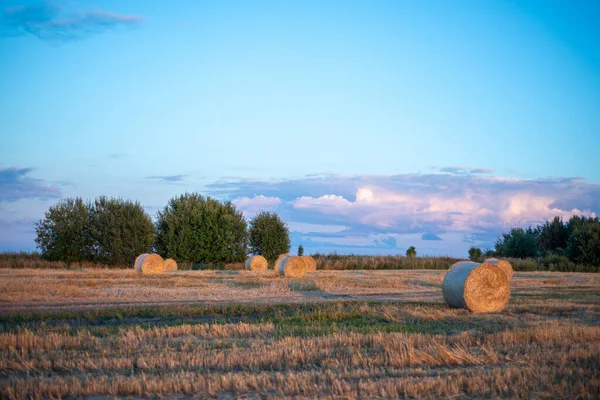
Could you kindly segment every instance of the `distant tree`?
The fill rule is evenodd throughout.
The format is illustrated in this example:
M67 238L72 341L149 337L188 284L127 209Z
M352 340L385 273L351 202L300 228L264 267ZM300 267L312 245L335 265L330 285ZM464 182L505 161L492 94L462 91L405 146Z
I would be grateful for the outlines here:
M525 230L521 228L512 228L510 232L501 234L503 237L498 239L496 243L496 253L498 256L519 258L536 257L538 252L537 241L534 231L530 228Z
M35 225L36 236L35 241L44 259L52 261L64 261L69 265L73 262L94 261L96 250L92 234L91 205L80 198L68 198L61 201L49 208L44 217Z
M97 247L97 259L101 262L116 265L124 265L132 263L139 254L151 252L154 241L155 227L150 217L144 210L140 203L116 198L108 198L103 196L96 199L92 209L92 219L93 237Z
M410 246L407 250L406 252L406 256L409 257L416 257L417 254L416 249L414 246Z
M577 225L569 238L566 250L566 256L575 263L596 266L600 266L600 221L596 218Z
M180 196L172 198L164 209L158 212L156 242L155 246L158 253L165 257L173 258L180 262L189 262L206 264L240 262L246 258L247 252L247 224L241 212L230 202L221 203L217 200L194 193L187 193Z
M252 253L261 255L270 261L276 260L279 255L290 251L290 247L289 230L285 224L275 212L261 212L254 217L250 222L249 235L249 239L250 249Z
M560 217L556 217L551 221L544 222L546 223L540 226L536 229L537 233L537 239L540 249L550 251L555 251L558 249L564 249L566 248L570 233L569 225L564 223Z
M298 256L303 256L304 252L304 247L300 244L298 247L298 252L297 250Z
M474 247L472 247L468 250L469 258L472 261L479 261L481 258L482 257L482 253L481 249Z

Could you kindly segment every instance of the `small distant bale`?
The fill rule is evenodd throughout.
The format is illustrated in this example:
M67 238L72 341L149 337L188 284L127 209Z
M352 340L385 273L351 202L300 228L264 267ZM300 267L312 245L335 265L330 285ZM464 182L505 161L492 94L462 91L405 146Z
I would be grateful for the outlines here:
M312 272L316 271L317 264L313 257L309 256L301 256L305 263L306 264L307 272Z
M510 289L508 280L504 272L499 268L491 264L464 261L454 264L447 273L443 283L443 295L446 302L450 307L457 308L465 308L474 313L500 312L506 307L510 294Z
M509 282L512 280L513 274L513 270L512 266L508 261L496 259L497 258L489 258L484 261L485 264L491 264L496 266L502 270L505 274Z
M274 270L277 271L278 271L280 262L287 257L291 256L290 255L289 253L284 253L286 254L280 254L276 260L274 266Z
M266 270L268 267L268 262L263 256L259 255L255 255L248 258L245 265L247 270L256 271L262 270Z
M136 261L134 267L139 273L144 274L160 274L164 272L164 260L160 255L156 254L146 254L139 255Z
M307 272L307 268L306 264L302 258L297 256L288 256L281 261L276 271L279 275L287 277L300 277L305 276Z
M178 270L178 266L175 260L169 258L164 261L164 269L169 271L172 270Z

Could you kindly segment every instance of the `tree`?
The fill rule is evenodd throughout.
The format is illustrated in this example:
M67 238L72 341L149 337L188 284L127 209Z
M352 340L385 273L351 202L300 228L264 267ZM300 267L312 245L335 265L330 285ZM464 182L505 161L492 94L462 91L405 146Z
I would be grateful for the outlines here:
M44 217L35 225L36 236L35 241L37 246L40 250L43 258L52 261L64 261L69 265L73 262L93 261L97 251L92 235L91 205L80 198L69 198L60 201L49 208Z
M93 233L94 240L97 245L97 259L101 262L116 265L122 265L131 264L139 254L151 252L154 241L155 227L150 217L144 210L140 203L127 200L106 197L102 196L96 199L92 209Z
M510 232L502 234L502 239L499 238L496 242L496 252L499 256L519 258L536 257L538 250L536 237L534 231L530 228L525 230L521 228L512 228Z
M542 250L555 251L558 249L565 249L569 238L570 232L568 224L565 224L560 217L556 217L550 222L545 222L545 224L537 228L537 238L539 246Z
M156 243L156 251L164 257L173 258L179 262L189 262L206 264L240 262L246 258L247 252L247 224L241 212L230 202L221 203L217 200L194 193L187 193L178 197L172 198L164 209L158 213Z
M280 254L288 253L290 249L289 229L276 213L272 212L261 212L254 217L250 222L249 237L250 249L252 253L261 255L270 261L276 260Z
M469 258L472 261L478 261L481 259L482 253L481 249L474 247L472 247L468 250Z
M410 246L407 250L406 252L406 256L409 257L416 257L417 254L416 249L414 246Z
M569 238L566 253L567 257L572 261L581 264L596 266L600 266L600 221L596 219L579 225L576 228L571 234Z
M301 243L298 247L298 256L303 256L304 252L304 248Z

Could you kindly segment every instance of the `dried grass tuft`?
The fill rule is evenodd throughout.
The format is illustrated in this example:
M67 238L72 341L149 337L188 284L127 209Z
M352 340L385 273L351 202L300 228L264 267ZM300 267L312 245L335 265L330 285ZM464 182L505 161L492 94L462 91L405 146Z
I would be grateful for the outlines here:
M307 269L306 264L302 258L297 256L290 256L285 258L279 263L279 268L275 271L277 271L279 275L287 277L301 277L306 275Z
M268 262L263 256L259 255L255 255L248 258L245 265L247 270L255 271L266 270L268 267Z
M446 275L443 284L443 293L445 301L450 307L457 308L465 308L475 313L498 312L502 311L507 305L510 294L510 289L508 280L504 272L499 268L492 264L482 264L473 262L463 261L453 265Z

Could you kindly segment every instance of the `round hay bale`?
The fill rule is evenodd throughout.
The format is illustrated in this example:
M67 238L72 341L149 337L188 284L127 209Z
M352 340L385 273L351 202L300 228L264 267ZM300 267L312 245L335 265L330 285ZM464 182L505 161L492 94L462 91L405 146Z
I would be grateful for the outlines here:
M164 261L164 270L178 270L178 267L176 261L170 258L169 258Z
M135 269L139 272L143 274L158 274L163 273L164 269L164 263L163 259L160 255L156 254L141 254L136 260Z
M510 294L509 282L505 274L493 264L482 264L474 262L463 261L455 264L446 274L443 284L443 295L446 302L450 307L457 308L465 308L474 313L499 312L503 310L507 304Z
M484 261L485 264L491 264L496 266L502 270L505 274L509 282L512 280L513 273L513 269L511 264L507 261L494 258L489 258Z
M316 271L317 264L313 257L309 256L301 256L305 263L307 268L307 272L311 272Z
M275 262L274 266L274 270L277 271L278 271L280 262L287 257L288 257L291 255L288 253L284 254L280 254Z
M138 263L140 258L144 256L148 255L148 253L142 253L144 254L140 254L136 259L134 263L134 269L138 270L138 272L140 272L142 271L138 269Z
M266 270L268 267L268 262L263 256L259 255L255 255L248 258L245 265L247 270L255 271L260 270Z
M277 270L276 270L279 275L287 277L301 277L306 275L307 269L306 264L302 258L297 256L288 256L281 261Z

